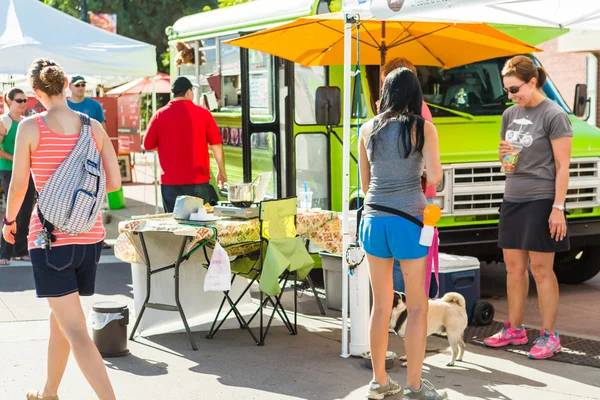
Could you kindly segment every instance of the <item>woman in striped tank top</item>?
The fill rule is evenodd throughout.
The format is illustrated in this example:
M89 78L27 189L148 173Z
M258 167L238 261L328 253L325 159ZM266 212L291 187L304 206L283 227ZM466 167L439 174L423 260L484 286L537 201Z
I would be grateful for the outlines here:
M115 395L107 374L104 363L95 345L88 334L84 315L79 297L94 295L96 270L105 234L101 216L89 232L72 237L55 230L56 241L52 243L51 249L40 249L36 240L42 228L36 208L32 214L28 244L32 263L37 296L47 298L51 309L47 380L44 389L27 393L28 400L58 400L57 392L71 351L84 375L100 400L115 400ZM28 72L31 85L36 96L48 111L19 123L14 156L14 165L3 229L3 237L9 242L13 242L16 229L15 221L27 190L30 170L38 192L70 153L78 140L82 124L79 115L68 107L65 94L68 81L60 67L49 59L37 59L32 64ZM92 120L92 130L96 146L101 154L106 178L107 192L118 190L121 184L120 173L116 156L108 136L98 121ZM70 201L65 198L56 198L55 202Z

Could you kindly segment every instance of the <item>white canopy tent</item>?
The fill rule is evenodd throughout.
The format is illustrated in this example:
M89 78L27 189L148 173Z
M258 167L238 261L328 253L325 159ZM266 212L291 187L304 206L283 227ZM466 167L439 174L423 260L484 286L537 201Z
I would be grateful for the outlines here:
M34 59L45 56L57 62L68 75L83 75L91 78L89 82L115 82L115 77L137 78L151 76L156 76L157 70L155 46L105 31L68 15L37 0L0 0L0 74L23 76ZM156 112L156 94L152 95L153 112ZM155 208L158 209L158 191L155 187Z
M465 0L453 0L451 7L441 7L430 17L442 20L471 21L504 24L579 29L600 29L600 2L593 0L522 0L518 1L500 0L493 1ZM371 0L371 10L377 18L391 18L408 13L418 14L424 11L429 11L434 5L416 7L414 2L406 1L404 6L395 11L388 5L389 0ZM396 4L404 2L396 0Z
M24 74L32 61L39 57L47 57L59 63L67 74L77 74L93 76L123 76L142 77L155 75L157 71L155 47L151 45L111 33L95 27L44 4L37 0L0 0L0 73L11 74Z

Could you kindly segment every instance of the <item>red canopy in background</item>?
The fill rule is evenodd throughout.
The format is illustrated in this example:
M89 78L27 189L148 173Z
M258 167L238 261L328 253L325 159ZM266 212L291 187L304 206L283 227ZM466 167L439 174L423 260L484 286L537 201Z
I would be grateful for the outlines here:
M152 81L153 77L147 77L138 79L117 87L105 93L108 96L119 96L129 94L152 94ZM171 89L170 78L167 74L158 72L156 76L155 87L157 93L170 93Z
M119 153L124 153L141 152L140 121L140 108L141 104L140 99L143 94L153 94L153 77L147 77L138 79L117 87L105 93L107 97L116 98L118 103L117 119L118 129L118 149ZM171 92L170 76L160 72L156 74L155 83L155 92L160 94Z

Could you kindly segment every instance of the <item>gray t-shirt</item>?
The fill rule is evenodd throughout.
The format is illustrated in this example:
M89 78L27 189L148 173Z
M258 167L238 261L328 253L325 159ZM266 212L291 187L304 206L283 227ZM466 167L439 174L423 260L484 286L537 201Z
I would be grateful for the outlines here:
M412 216L421 217L427 204L421 185L421 180L424 164L423 154L414 148L407 159L405 157L403 144L399 143L400 128L405 122L393 119L380 129L375 145L372 139L368 141L366 149L370 167L370 183L365 200L365 204L373 204L387 207L402 211ZM366 209L363 215L382 216L390 216L390 214L378 210ZM370 135L373 125L373 120L365 124L365 131Z
M573 136L571 123L567 114L558 104L551 100L545 98L538 106L529 108L515 105L508 108L503 114L501 136L502 140L506 140L513 145L517 143L523 145L514 173L506 176L506 185L504 199L513 202L521 202L544 199L553 199L555 194L555 186L556 174L555 161L551 141L563 137L569 137Z

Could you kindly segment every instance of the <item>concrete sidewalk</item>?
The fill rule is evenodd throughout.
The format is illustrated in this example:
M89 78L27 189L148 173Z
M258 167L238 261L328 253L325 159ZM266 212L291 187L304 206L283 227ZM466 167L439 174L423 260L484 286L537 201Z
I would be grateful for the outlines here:
M194 334L200 350L192 351L186 336L179 333L153 336L128 342L131 355L105 360L119 399L143 400L152 399L362 399L371 375L361 359L344 359L340 357L341 319L339 313L329 310L326 317L318 316L316 304L308 292L300 300L299 334L291 337L282 326L273 328L264 347L257 347L245 330L221 330L213 340L205 339L202 331ZM464 360L453 367L445 367L450 358L447 340L430 336L423 376L437 386L448 390L452 399L600 399L600 370L552 361L534 361L518 354L469 345ZM0 267L0 310L6 310L15 317L11 322L0 322L0 399L22 399L27 389L42 387L44 378L48 329L46 301L35 298L32 275L29 266ZM83 300L86 313L93 303L108 299L121 302L132 308L131 277L128 265L121 263L104 263L98 269L97 294ZM60 393L62 400L86 400L96 398L71 358ZM390 334L390 350L404 355L402 340ZM389 374L404 383L406 370L397 364ZM291 301L291 292L285 295L287 303Z
M371 374L360 359L341 359L338 321L320 321L317 326L305 319L300 320L304 326L297 336L290 336L281 326L273 330L263 348L255 346L246 332L239 330L220 332L214 340L208 340L196 333L199 350L192 352L184 334L161 335L129 343L131 356L106 360L109 374L119 398L135 400L158 399L362 399ZM531 361L524 357L470 345L463 361L455 367L446 367L449 357L446 340L430 337L423 375L438 387L448 390L451 399L600 399L599 370L549 361ZM45 322L0 323L0 398L5 399L20 399L28 388L41 387L44 378L47 326ZM71 358L60 393L62 400L95 399L93 393ZM402 355L401 339L393 337L389 348ZM389 375L404 382L406 370L396 367Z

